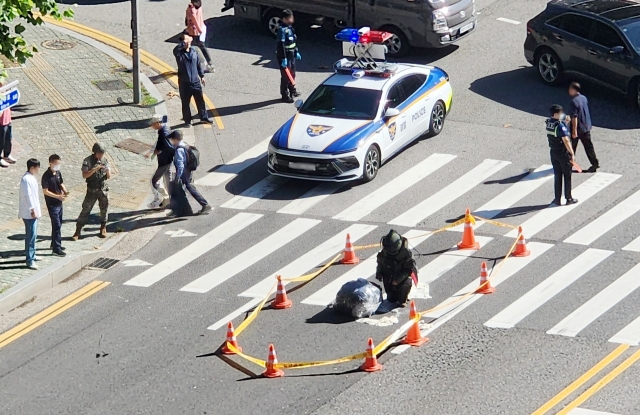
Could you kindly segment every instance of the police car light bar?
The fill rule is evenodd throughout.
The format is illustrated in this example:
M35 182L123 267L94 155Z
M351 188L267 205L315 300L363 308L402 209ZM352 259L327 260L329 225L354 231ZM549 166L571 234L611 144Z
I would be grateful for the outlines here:
M338 34L335 35L335 39L343 42L360 43L383 44L393 36L391 33L379 31L372 31L367 27L356 29L349 28L341 30Z

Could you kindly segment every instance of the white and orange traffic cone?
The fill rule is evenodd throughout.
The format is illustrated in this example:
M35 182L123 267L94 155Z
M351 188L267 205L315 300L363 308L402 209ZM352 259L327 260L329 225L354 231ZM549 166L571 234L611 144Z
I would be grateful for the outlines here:
M350 234L347 234L345 247L343 257L340 261L341 264L355 264L359 263L359 259L355 253L353 245L351 241Z
M222 353L226 355L233 355L237 353L228 347L230 345L242 353L242 348L238 345L236 337L234 333L234 328L232 322L228 322L226 341L222 349Z
M480 248L480 244L475 240L474 228L473 225L475 222L470 212L470 208L467 208L465 213L464 228L462 240L457 246L459 250L466 250L471 249L476 250Z
M412 326L409 329L405 338L402 343L417 347L418 347L429 341L429 339L425 337L422 337L419 325L419 320L416 320ZM414 300L411 300L410 307L410 318L414 319L418 314Z
M531 252L527 249L525 237L524 237L522 228L520 225L518 228L518 239L515 250L512 254L512 256L517 257L522 257L529 256Z
M382 365L378 363L376 355L374 353L374 347L373 340L369 337L365 360L364 364L360 366L360 369L367 372L373 372L382 370Z
M286 309L292 307L292 300L288 299L286 291L283 282L282 284L281 276L277 275L277 282L278 280L277 287L276 296L274 301L271 306L275 309Z
M275 366L278 362L274 346L271 343L269 346L269 354L268 359L266 363L266 369L262 375L267 378L276 378L285 376L282 370L276 368Z
M486 262L482 262L481 266L480 285L476 293L481 294L490 294L495 292L495 288L491 286L488 276L487 266Z

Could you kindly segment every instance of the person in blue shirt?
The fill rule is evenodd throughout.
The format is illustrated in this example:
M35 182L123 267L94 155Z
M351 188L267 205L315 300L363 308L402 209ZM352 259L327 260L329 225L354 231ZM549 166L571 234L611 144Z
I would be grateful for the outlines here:
M550 157L554 172L554 186L555 196L552 203L560 207L563 184L564 180L564 192L567 206L579 202L572 197L571 179L573 163L575 163L575 156L571 145L569 133L565 123L570 122L570 118L565 115L562 106L555 104L550 109L551 118L546 119L546 129L549 147L550 147Z
M203 214L211 210L212 208L201 194L197 190L193 182L193 173L188 166L188 159L189 155L187 151L187 145L183 140L182 132L178 130L173 130L170 136L171 145L175 148L174 163L176 171L174 181L171 186L184 186L191 195L202 207L198 214ZM172 205L174 202L172 199ZM174 207L174 213L176 210Z
M600 166L591 137L591 133L592 125L588 103L588 99L581 92L581 85L577 82L572 82L569 88L569 94L571 97L570 114L571 118L571 141L573 150L575 154L579 142L582 142L586 153L591 165L587 172L595 172Z
M277 31L277 44L276 55L280 67L281 81L280 88L281 98L283 102L291 103L294 102L294 98L301 95L296 89L295 85L296 67L295 60L302 60L296 44L297 37L292 26L294 22L293 12L287 9L282 12L281 21Z

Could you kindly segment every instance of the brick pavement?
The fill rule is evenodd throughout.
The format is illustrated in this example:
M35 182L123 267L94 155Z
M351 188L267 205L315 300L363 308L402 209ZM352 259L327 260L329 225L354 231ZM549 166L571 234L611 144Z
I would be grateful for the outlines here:
M71 193L64 205L63 243L68 253L97 249L106 241L95 236L99 227L97 203L84 231L86 236L78 242L70 241L86 188L80 173L81 161L88 155L94 142L100 141L107 146L107 154L116 171L110 181L110 215L108 230L113 232L126 225L122 224L141 213L135 211L149 193L148 181L155 167L155 161L145 159L141 156L115 147L117 143L127 138L133 138L151 144L156 134L148 128L146 122L152 113L152 109L118 104L117 98L122 97L126 103L132 100L132 89L101 91L95 82L119 79L131 86L131 78L118 63L98 50L63 34L44 27L29 28L25 33L27 40L38 47L39 53L22 66L8 69L10 80L20 79L21 102L13 111L13 154L19 163L0 171L0 293L35 272L24 268L24 224L17 218L19 181L26 168L26 160L33 157L41 160L43 173L48 166L48 156L57 152L63 159L62 170L66 185ZM41 270L57 260L48 248L50 243L50 224L43 197L40 193L43 215L40 222L37 246L38 264ZM49 49L40 45L49 40L59 40L58 45L74 45L69 49Z

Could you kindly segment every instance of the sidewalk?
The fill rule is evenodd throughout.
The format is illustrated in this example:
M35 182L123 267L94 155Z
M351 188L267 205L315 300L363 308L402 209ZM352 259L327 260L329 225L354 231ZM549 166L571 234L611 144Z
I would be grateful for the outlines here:
M49 155L55 153L62 157L62 171L66 186L71 192L64 205L63 242L68 256L83 251L97 251L118 232L127 229L132 220L148 212L139 209L149 196L149 180L156 166L156 161L117 147L117 143L130 138L152 145L156 133L148 128L147 120L155 112L152 106L161 96L151 97L149 91L143 90L143 104L150 104L150 108L118 104L120 96L125 102L132 102L131 76L124 67L103 52L76 39L45 26L35 28L29 27L24 34L29 43L37 46L39 52L23 66L7 68L10 80L18 79L21 96L20 104L13 108L13 156L19 160L15 165L0 170L0 280L0 294L38 271L26 270L24 254L24 225L17 216L18 206L19 181L26 169L26 159L37 158L41 163L41 175L47 169ZM97 238L99 209L96 204L80 241L75 242L71 240L86 188L80 172L81 161L91 154L90 148L98 140L106 145L108 160L115 173L109 181L110 199L108 231L110 237L106 239ZM50 223L42 193L40 193L43 215L39 224L37 246L38 265L41 270L61 259L52 255L50 249ZM100 81L114 81L105 85Z

